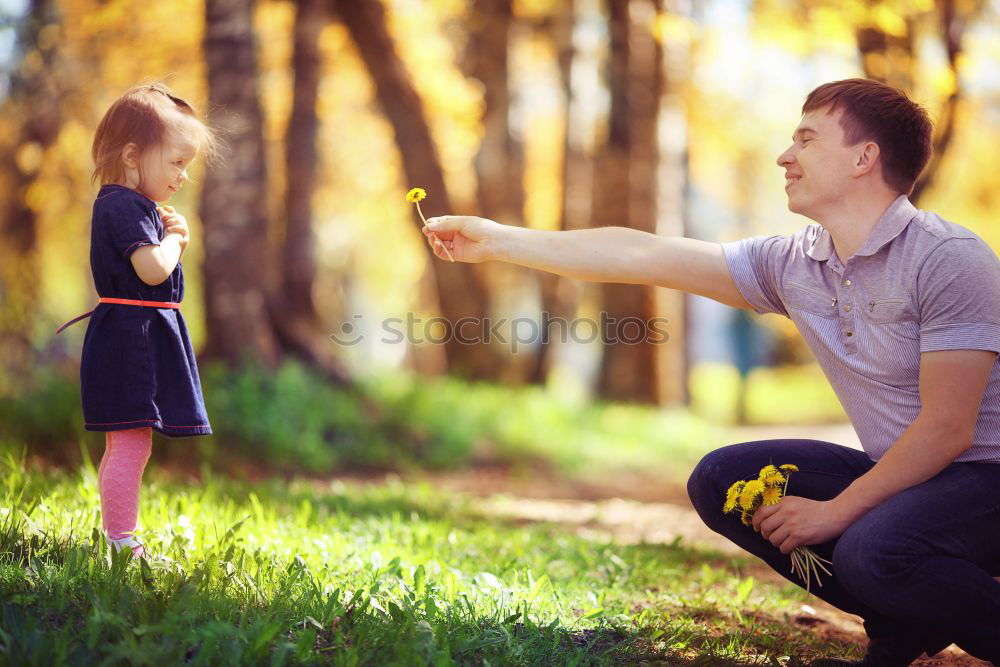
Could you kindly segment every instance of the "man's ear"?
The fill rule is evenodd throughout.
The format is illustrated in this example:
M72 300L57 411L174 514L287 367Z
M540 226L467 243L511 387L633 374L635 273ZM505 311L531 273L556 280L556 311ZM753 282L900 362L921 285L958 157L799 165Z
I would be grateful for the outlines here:
M877 143L869 141L865 143L857 159L856 166L857 175L863 175L868 173L874 169L880 155L880 149Z
M129 143L123 148L121 157L124 164L131 169L136 169L138 165L139 154L137 145L134 143Z

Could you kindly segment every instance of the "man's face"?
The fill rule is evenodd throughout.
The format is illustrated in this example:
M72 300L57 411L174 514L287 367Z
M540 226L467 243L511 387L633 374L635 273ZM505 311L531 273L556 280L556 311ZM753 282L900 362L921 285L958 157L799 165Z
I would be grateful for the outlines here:
M785 169L786 183L785 187L789 210L816 220L830 207L843 199L853 182L852 176L865 141L852 146L846 146L844 132L840 124L841 110L831 112L826 108L812 111L804 115L793 135L793 144L777 158L777 164Z

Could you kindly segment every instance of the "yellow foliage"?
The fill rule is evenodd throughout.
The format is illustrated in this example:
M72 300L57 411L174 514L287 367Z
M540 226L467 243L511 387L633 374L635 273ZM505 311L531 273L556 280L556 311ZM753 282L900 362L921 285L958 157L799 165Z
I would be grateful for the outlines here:
M882 31L887 34L899 37L906 36L908 29L904 17L884 4L879 4L872 7L870 14L872 23Z
M940 99L945 99L954 93L957 88L957 83L955 75L951 68L947 66L935 68L931 76L931 85L936 95Z
M668 12L659 12L656 17L651 27L654 38L661 44L686 44L692 41L696 36L697 26L692 20L684 16Z
M561 150L565 129L562 117L554 114L536 117L529 126L525 149L525 212L526 224L532 228L552 230L558 229L561 217L563 191Z
M36 142L28 142L23 144L16 150L15 157L15 161L19 170L25 174L31 174L35 172L40 168L43 157L43 151L40 144Z
M937 115L957 82L941 56L925 57L925 38L940 39L933 0L754 0L750 17L753 40L742 50L732 48L745 37L745 25L702 23L665 11L654 16L649 27L656 39L690 53L691 62L677 67L682 79L671 79L672 92L683 94L692 188L723 213L717 225L728 233L788 233L805 221L784 213L780 173L773 160L787 142L806 89L824 77L858 75L856 28L869 24L897 37L912 28L919 47L915 63L900 49L872 57L869 66L881 75L912 66L917 98ZM13 146L17 128L10 118L0 116L0 145L12 151L19 168L38 176L27 195L29 205L38 209L45 306L58 315L89 304L93 291L86 279L90 205L95 189L89 184L91 136L101 114L113 98L136 82L164 79L199 109L206 109L205 66L201 56L204 0L59 0L63 24L42 29L38 47L62 49L68 64L63 75L82 81L82 93L66 100L60 112L65 122L56 144L43 153L37 146ZM346 271L383 313L396 314L418 305L426 252L409 207L398 194L406 187L392 130L374 99L372 83L343 26L334 21L320 33L320 49L326 65L320 87L319 181L313 204L323 291ZM385 2L390 32L423 101L456 212L471 208L475 190L473 159L482 138L483 91L457 68L467 1L435 0L428 2ZM541 38L516 37L511 77L518 89L525 155L526 224L554 229L561 210L563 119L553 53ZM988 106L973 92L960 107L954 141L921 208L935 209L1000 247L1000 233L990 225L1000 205L995 181L997 132ZM255 23L259 46L260 88L265 114L274 219L280 217L283 140L291 103L292 2L259 3ZM959 63L962 80L989 82L1000 53L994 27L973 30L971 23ZM751 416L776 414L786 398L768 399L789 381L758 370L749 379L758 396L748 403ZM184 264L191 284L198 285L201 222L197 218L198 187L184 189L177 202L190 222L195 242ZM530 21L564 10L560 0L515 0L515 15ZM193 332L201 332L200 289L190 289L186 313ZM831 392L815 398L825 416L841 416ZM24 64L27 73L42 71L42 58L32 51ZM371 239L393 239L391 254ZM973 0L958 0L959 12L968 12ZM788 320L772 318L782 330L793 325ZM729 220L747 220L737 231Z
M265 109L265 137L278 151L279 158L293 100L291 59L293 47L292 33L295 17L294 3L259 3L254 19L255 31L258 37L258 64L261 74L259 80L260 99Z
M828 7L818 7L811 13L811 33L821 36L825 43L834 42L847 43L853 47L855 42L854 25L845 15L844 11Z
M565 4L559 0L514 0L513 7L513 14L519 18L528 19L538 19L554 13Z
M394 3L387 6L387 21L397 49L421 96L452 198L457 203L473 200L475 189L474 171L471 167L472 160L479 146L482 134L481 120L483 105L482 92L474 83L466 79L455 65L459 55L445 36L441 26L446 21L462 21L465 12L445 6L439 8L423 3Z
M866 69L874 78L883 79L887 77L890 70L889 61L885 54L877 52L871 52L864 55Z

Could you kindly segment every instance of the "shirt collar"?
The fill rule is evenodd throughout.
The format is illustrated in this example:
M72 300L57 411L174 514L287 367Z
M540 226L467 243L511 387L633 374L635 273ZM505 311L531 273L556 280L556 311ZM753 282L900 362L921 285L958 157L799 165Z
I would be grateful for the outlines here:
M901 194L886 210L858 251L854 256L871 256L899 235L913 218L917 215L918 211L908 199L907 195ZM817 225L809 235L811 243L805 254L817 261L827 261L835 251L831 236L828 231Z

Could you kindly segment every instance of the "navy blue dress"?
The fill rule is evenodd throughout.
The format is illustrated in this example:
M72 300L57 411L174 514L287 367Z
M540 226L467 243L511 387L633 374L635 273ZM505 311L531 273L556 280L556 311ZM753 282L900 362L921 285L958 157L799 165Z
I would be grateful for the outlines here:
M81 366L81 383L85 428L90 431L109 431L150 427L168 436L179 437L211 434L211 429L204 404L197 365L181 310L116 304L99 304L90 319L83 346ZM159 245L165 232L154 202L129 188L117 185L105 185L100 190L93 207L91 242L91 267L98 296L150 301L181 302L184 294L183 270L180 262L166 281L154 287L143 283L131 263L131 254L142 245Z

